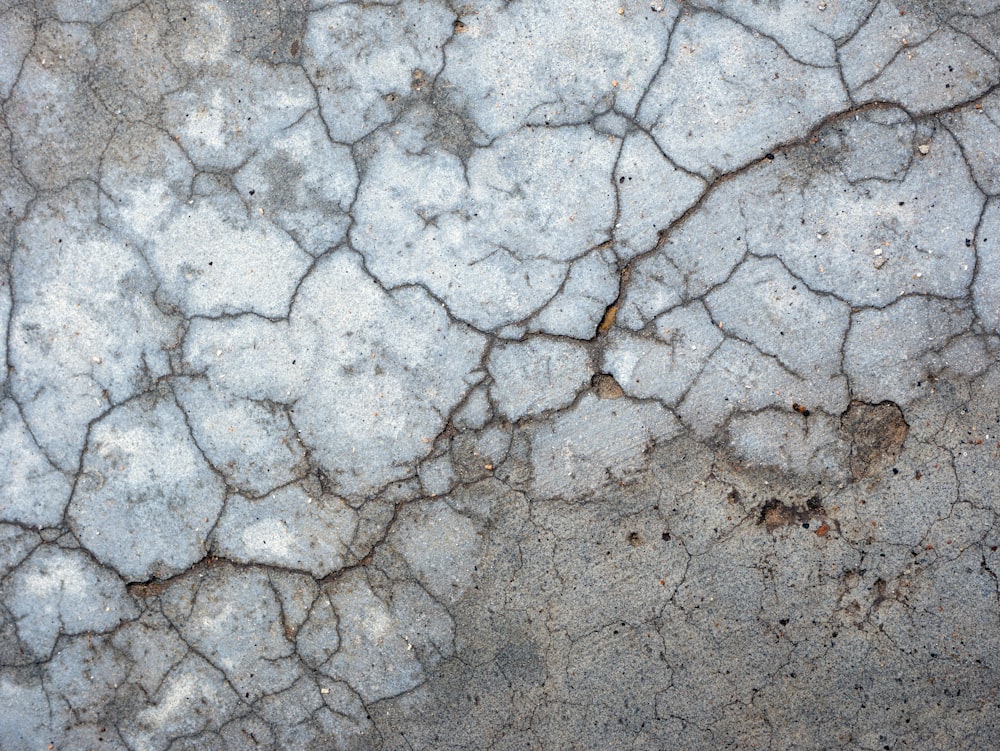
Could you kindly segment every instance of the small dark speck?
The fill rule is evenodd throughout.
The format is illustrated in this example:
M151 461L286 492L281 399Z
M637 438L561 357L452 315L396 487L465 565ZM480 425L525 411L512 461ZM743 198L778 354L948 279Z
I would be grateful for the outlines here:
M661 536L662 540L665 542L667 542L671 540L671 536L669 532L663 532Z
M255 194L255 190L251 190L247 192L250 194L248 195L253 196Z
M769 153L767 154L766 155L766 159L772 161L775 159L775 155L773 153Z
M971 239L969 238L965 238L965 247L971 247L972 243Z

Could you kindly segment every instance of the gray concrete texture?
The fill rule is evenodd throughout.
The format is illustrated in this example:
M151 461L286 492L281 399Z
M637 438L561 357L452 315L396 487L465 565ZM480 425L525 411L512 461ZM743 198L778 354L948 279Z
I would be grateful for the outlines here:
M682 749L1000 749L1000 1L986 0L389 1L373 3L248 0L1 0L0 5L0 311L5 368L0 411L0 748L11 751Z

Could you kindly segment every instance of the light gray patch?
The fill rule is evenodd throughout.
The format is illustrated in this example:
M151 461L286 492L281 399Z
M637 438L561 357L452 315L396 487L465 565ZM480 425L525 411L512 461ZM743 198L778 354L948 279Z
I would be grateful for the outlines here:
M424 150L422 130L402 125L380 149L379 158L367 169L355 208L356 225L351 234L352 243L364 254L369 269L386 285L420 283L444 300L453 314L479 328L492 329L523 319L540 309L558 293L571 262L607 240L614 209L610 173L615 146L586 127L528 130L496 140L490 147L476 152L465 167L454 155ZM561 305L582 304L603 312L600 290L596 294L578 280L566 284L572 294ZM552 322L565 328L565 313Z
M0 96L4 99L10 96L11 91L21 67L31 48L33 40L33 25L35 21L35 14L31 6L16 5L5 9L0 18Z
M1000 79L1000 63L995 56L967 37L945 26L937 27L927 38L910 41L905 35L900 41L900 50L882 70L876 70L874 76L851 92L858 101L889 100L897 102L911 111L921 113L942 110L976 97L990 90Z
M978 258L978 263L972 289L972 295L976 313L984 325L996 333L1000 333L1000 202L994 197L987 206L975 237L975 245Z
M541 498L591 498L605 491L608 486L625 480L642 466L645 453L658 441L666 440L678 433L680 427L673 414L658 404L599 399L587 392L572 409L531 428L531 455L535 473L531 487L532 493Z
M748 344L727 338L714 352L698 378L686 393L678 408L678 415L696 434L705 437L712 435L730 415L742 412L753 412L769 407L779 407L787 409L790 401L833 414L839 413L846 408L848 392L846 379L841 375L824 378L803 379L788 371L774 358L763 354Z
M135 711L126 715L119 726L119 731L130 747L140 747L158 751L166 751L175 739L192 736L203 731L217 732L235 711L239 700L222 673L194 653L190 653L170 673L148 698L144 697Z
M228 681L243 699L253 702L265 695L284 690L293 684L301 674L300 662L294 657L294 645L283 629L281 602L265 571L253 568L241 569L225 566L204 577L188 577L170 586L162 597L164 613L184 639L217 668L224 672Z
M621 311L621 323L632 330L640 329L656 316L680 304L683 300L700 297L725 280L748 251L748 229L741 208L745 194L737 179L720 184L708 194L697 210L671 232L661 249L634 264Z
M820 131L817 138L822 150L827 150L833 163L837 165L846 180L852 184L864 181L899 181L905 178L913 160L922 154L919 147L914 148L915 141L918 137L914 124L906 113L895 109L885 110L879 109L865 112L850 120L838 120Z
M297 66L274 66L232 57L222 69L211 68L165 98L163 122L168 131L175 135L194 163L204 170L226 170L238 167L259 148L283 130L297 122L316 103L304 73Z
M471 519L455 512L444 500L424 503L419 506L407 506L393 531L391 544L400 551L412 571L435 598L445 602L453 602L462 596L472 583L480 545L479 530Z
M51 546L42 546L30 555L8 578L2 588L4 602L16 620L19 639L37 656L43 658L50 654L59 635L109 630L137 613L121 581L115 574L103 569L82 551L64 550Z
M367 276L356 255L340 252L319 263L300 288L288 325L246 318L192 326L184 349L193 368L206 371L211 384L236 396L295 403L290 416L300 439L331 477L339 493L362 497L411 472L406 466L430 452L431 441L443 427L443 415L461 400L466 390L482 376L476 375L484 339L464 326L450 322L444 310L421 290L409 288L389 294ZM339 405L332 419L327 410L331 404Z
M986 97L980 102L964 106L943 114L941 120L961 145L966 155L968 167L980 189L988 194L995 196L1000 192L1000 124L1000 94L993 94Z
M665 231L693 204L705 189L705 181L680 169L666 157L651 138L646 133L630 133L626 137L614 174L620 208L614 234L616 254L625 261L654 247L660 234Z
M678 10L673 5L668 12L652 12L647 2L626 2L616 6L586 6L580 9L564 5L543 6L488 2L470 6L460 19L464 27L449 46L447 79L467 93L469 113L484 132L493 137L515 130L523 124L558 125L582 122L615 106L622 112L633 113L665 50L669 28Z
M638 398L654 398L675 407L725 338L723 334L712 322L703 305L694 303L684 307L679 307L656 318L654 324L655 336L642 337L623 332L616 332L609 337L609 345L605 351L603 368L612 375L625 393Z
M200 199L177 211L149 246L147 256L159 282L158 293L165 302L176 306L188 315L214 316L251 312L270 317L287 316L293 292L311 265L311 259L287 234L258 217L241 215L239 204L223 199Z
M300 485L292 485L275 491L262 498L249 499L239 495L230 496L212 536L212 552L228 559L245 563L261 563L308 571L319 579L341 569L348 556L348 548L357 527L357 514L340 499L327 495L313 497Z
M875 3L861 25L853 32L840 51L840 65L846 83L852 91L877 78L907 46L925 41L934 30L935 25L927 19L916 14L900 14L899 9L892 3ZM912 54L907 62L912 63ZM919 65L908 67L919 69Z
M856 398L872 403L888 400L904 405L931 389L930 378L941 366L938 353L953 337L966 330L973 315L967 307L946 301L920 297L907 297L886 308L863 310L853 315L844 350L844 368Z
M41 541L40 535L17 525L9 524L0 524L0 577L4 577L24 560Z
M330 595L330 587L323 587L311 604L307 618L296 633L296 649L305 664L312 669L317 669L337 653L340 647L339 619Z
M157 232L161 232L179 206L188 200L194 175L194 168L177 142L161 130L142 123L134 123L119 129L109 143L102 159L100 176L102 191L99 197L102 218L118 232L137 239L143 248Z
M44 189L59 189L78 179L94 179L98 164L96 157L113 133L113 120L88 85L85 73L95 63L96 49L90 28L82 24L62 24L46 19L37 28L31 51L21 67L7 103L19 116L5 120L12 133L15 163L32 184ZM74 122L73 129L64 128L64 122Z
M491 351L488 368L493 379L490 394L500 413L506 418L514 421L568 405L589 381L591 376L588 354L584 348L566 342L541 338L533 338L524 343L501 343Z
M347 213L354 197L359 178L348 146L331 143L319 117L311 112L297 123L266 143L234 177L234 183L251 209L251 213L267 217L295 239L302 249L315 256L340 243L344 238L350 219Z
M770 204L743 198L740 215L748 225L749 248L754 253L778 256L794 276L802 280L815 292L829 292L854 305L886 305L907 293L926 293L949 297L965 295L973 272L975 254L965 240L972 237L984 202L971 178L958 146L945 130L930 134L918 133L913 146L914 154L904 175L889 181L874 179L851 183L844 174L831 171L802 173L793 153L788 160L778 157L742 175L755 197L770 196ZM839 136L841 163L849 168L858 155L852 144L871 127L859 119L846 122ZM828 155L827 146L821 143L805 145L803 155ZM899 148L889 129L881 132L889 138L892 152ZM876 174L886 168L882 159L874 170Z
M785 367L804 379L826 379L840 373L840 353L849 322L849 307L835 298L814 294L805 284L791 276L778 261L749 259L738 268L724 285L705 296L708 309L721 330L751 342L762 351L777 358Z
M233 398L228 392L216 390L203 380L176 381L175 392L191 428L193 438L214 469L225 477L228 484L250 495L261 496L296 479L296 469L304 460L305 454L289 418L287 408L273 402Z
M802 413L790 406L784 410L774 410L753 414L735 416L728 425L730 441L737 455L754 465L774 466L787 473L799 473L806 476L826 477L837 482L848 476L850 445L839 433L840 421L827 415L817 414L796 402Z
M26 670L6 668L0 672L0 700L5 708L5 720L0 725L0 739L5 747L17 748L34 745L39 737L44 736L50 722L50 717L44 688L40 679Z
M169 371L166 349L174 342L174 324L153 304L154 283L140 255L117 235L96 224L95 193L90 187L78 183L73 189L35 204L29 218L19 227L18 244L11 265L13 293L16 299L10 327L9 363L15 369L9 381L12 396L18 400L27 425L49 460L62 470L76 469L89 422Z
M409 92L416 69L431 74L439 70L442 62L440 47L452 32L453 15L443 6L413 2L402 2L394 5L374 5L336 4L310 14L302 52L302 62L319 98L322 117L333 138L346 143L356 141L392 119L391 99Z
M52 704L72 717L71 724L86 726L77 729L81 736L94 735L109 713L114 711L116 689L126 681L127 669L114 649L108 636L93 635L88 633L66 641L48 663L45 675L45 686L52 700ZM108 734L110 742L116 734L112 731Z
M418 471L422 489L425 495L432 497L447 493L458 479L449 456L444 455L429 460L422 463Z
M729 171L762 156L772 148L847 105L847 99L835 69L807 66L794 61L776 44L723 17L705 12L682 18L672 32L667 66L662 67L639 111L639 120L666 154L682 167L708 177Z
M55 526L59 524L69 498L71 487L65 475L50 462L32 438L14 403L7 398L0 405L0 492L0 520L38 526Z
M106 108L118 116L123 116L133 123L156 121L162 97L182 85L185 73L171 58L168 45L171 33L167 11L157 6L140 5L122 9L95 29L95 40L97 48L97 63L91 80L95 91ZM120 137L120 129L114 136Z
M334 680L342 680L351 686L365 703L396 695L412 689L425 680L419 647L429 646L428 639L433 640L449 629L450 621L446 613L423 592L397 592L391 603L379 598L359 576L352 575L342 579L328 598L339 618L341 639L339 649L319 670ZM413 611L414 606L420 608L420 614Z
M131 581L143 580L154 576L164 578L184 570L206 554L206 539L222 508L224 485L211 469L191 437L183 414L169 396L163 398L143 397L114 410L92 428L82 464L85 475L103 478L102 484L78 484L68 510L69 522L81 542L100 560Z
M591 339L607 308L617 298L619 291L619 276L612 252L605 247L600 247L572 263L562 288L546 305L542 310L535 314L527 328L527 332L541 332L583 340Z

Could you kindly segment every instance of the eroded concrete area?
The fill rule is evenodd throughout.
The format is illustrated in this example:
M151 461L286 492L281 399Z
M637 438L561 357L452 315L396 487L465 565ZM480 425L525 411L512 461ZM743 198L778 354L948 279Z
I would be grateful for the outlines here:
M0 748L147 751L337 749L985 749L1000 746L1000 9L997 0L685 0L681 2L199 2L0 2L0 311L5 368L0 416Z

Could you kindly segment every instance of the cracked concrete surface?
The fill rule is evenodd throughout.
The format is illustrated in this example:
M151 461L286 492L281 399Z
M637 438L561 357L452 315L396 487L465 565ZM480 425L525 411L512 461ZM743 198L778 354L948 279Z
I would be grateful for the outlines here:
M0 422L0 748L159 751L277 749L985 749L1000 746L1000 10L997 0L724 0L580 2L354 2L42 0L0 3L0 310L5 367Z

